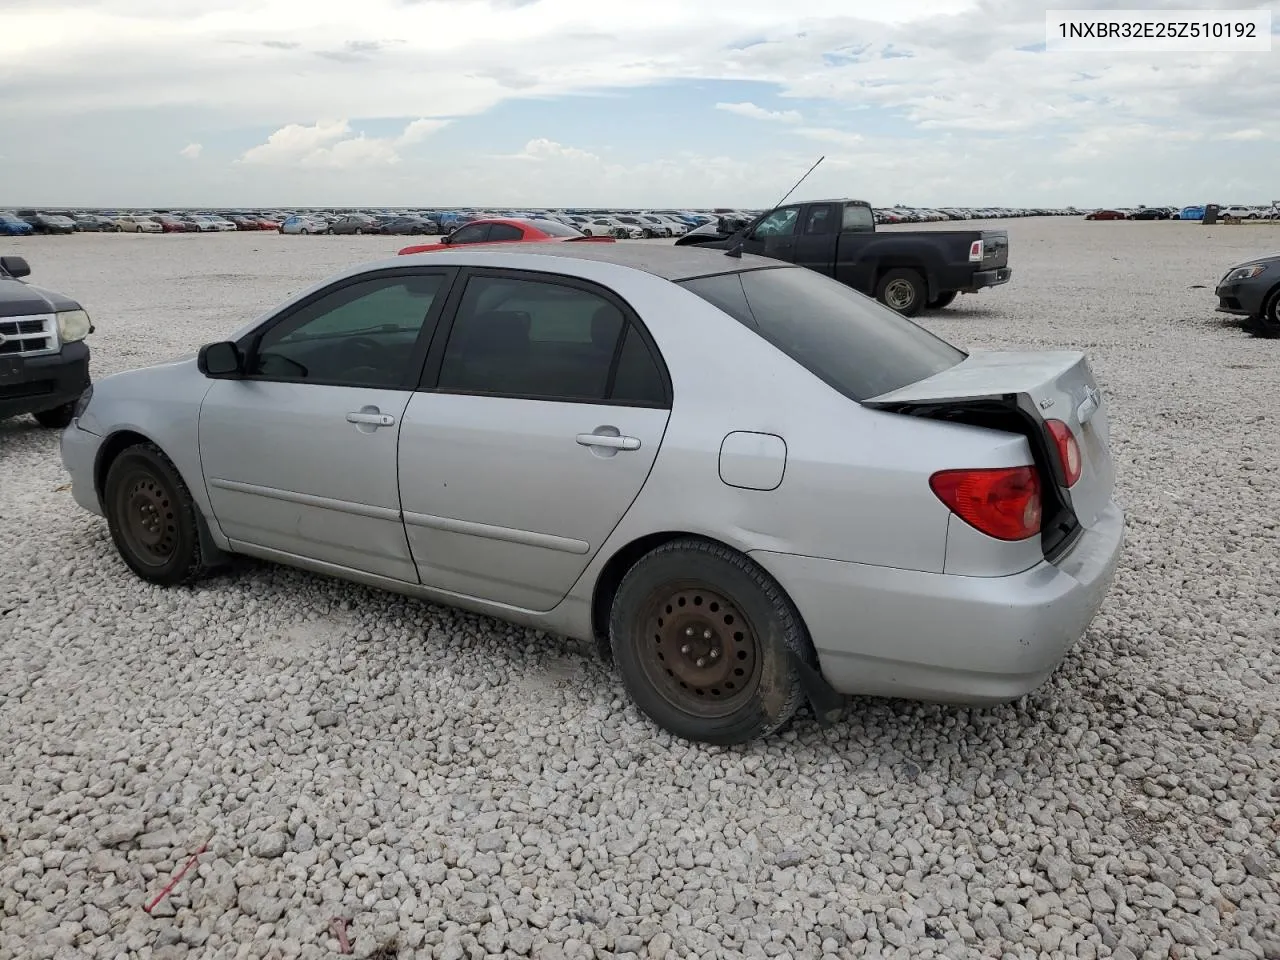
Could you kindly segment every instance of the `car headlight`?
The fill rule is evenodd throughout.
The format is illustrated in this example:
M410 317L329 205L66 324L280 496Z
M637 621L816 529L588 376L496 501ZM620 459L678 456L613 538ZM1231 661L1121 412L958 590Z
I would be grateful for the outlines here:
M1258 276L1266 270L1265 265L1253 265L1231 269L1223 280L1224 283L1250 279Z
M93 386L91 383L83 392L76 402L73 414L73 419L78 419L83 415L89 404L92 398L93 392Z
M84 339L91 332L92 326L87 312L81 309L57 312L57 321L60 340L64 343L76 342Z

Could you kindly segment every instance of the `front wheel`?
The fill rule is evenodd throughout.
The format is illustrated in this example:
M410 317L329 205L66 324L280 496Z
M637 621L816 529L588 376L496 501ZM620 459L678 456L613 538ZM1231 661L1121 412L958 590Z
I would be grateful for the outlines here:
M359 227L358 227L354 229L354 233L357 235L362 235L363 233L363 229Z
M298 232L302 235L308 235L310 231L306 228L301 228Z
M895 268L886 272L877 285L876 299L903 315L908 316L915 316L926 303L927 291L924 279L918 271L908 268Z
M950 305L955 299L957 295L957 291L947 291L936 298L928 302L928 308L938 310L943 309Z
M137 576L156 585L171 586L190 582L205 573L198 528L197 509L186 485L174 466L158 447L151 444L140 444L124 450L110 465L104 487L103 505L112 539L122 559Z
M1273 339L1280 338L1280 288L1272 293L1264 305L1261 315L1255 318L1249 328L1256 336Z
M35 420L43 427L53 429L62 429L67 427L71 422L74 416L75 402L73 401L51 409L34 413Z
M799 676L791 658L794 651L812 662L810 641L791 602L776 582L750 559L723 546L693 538L671 541L641 558L625 575L612 602L609 633L612 651L626 689L638 708L660 727L683 739L721 745L741 744L777 731L791 719L803 699Z

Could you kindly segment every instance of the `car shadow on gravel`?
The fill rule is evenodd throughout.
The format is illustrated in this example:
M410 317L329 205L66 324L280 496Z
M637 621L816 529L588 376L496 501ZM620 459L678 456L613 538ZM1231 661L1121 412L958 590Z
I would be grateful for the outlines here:
M971 707L869 697L853 697L833 724L822 727L806 704L788 728L771 738L737 748L686 744L653 725L633 707L612 664L602 661L593 643L514 626L493 618L249 558L237 558L224 576L197 586L195 590L248 592L256 604L279 610L298 607L298 594L336 595L338 611L320 612L320 619L283 624L278 637L245 649L248 656L278 657L302 654L298 639L309 634L305 656L314 662L338 664L355 653L370 674L430 677L436 663L460 664L491 690L495 710L516 703L558 715L565 732L596 748L616 739L617 713L626 712L626 725L639 730L654 748L684 749L744 755L773 753L781 742L801 766L820 765L837 756L876 776L887 771L907 783L925 775L955 778L980 771L987 753L1007 753L1011 743L1026 742L1026 750L1051 751L1068 728L1053 719L1084 708L1060 672L1038 691L1011 703ZM415 721L380 702L355 700L348 707L389 726ZM400 636L375 637L376 623L388 621L405 624ZM915 746L929 740L931 757ZM459 674L456 682L467 687L471 681Z

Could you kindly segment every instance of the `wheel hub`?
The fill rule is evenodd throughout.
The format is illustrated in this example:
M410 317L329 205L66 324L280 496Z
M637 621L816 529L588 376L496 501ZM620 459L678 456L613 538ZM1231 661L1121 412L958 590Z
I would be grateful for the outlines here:
M664 591L654 597L648 624L649 671L666 691L667 699L693 713L719 713L752 692L759 665L756 641L745 619L732 601L716 591L698 586Z
M176 524L173 507L167 493L153 477L141 476L129 485L123 501L123 518L126 536L145 559L152 563L164 563L172 554L176 545Z
M905 280L894 280L886 287L886 300L896 309L901 309L910 306L915 297L914 290L911 284Z

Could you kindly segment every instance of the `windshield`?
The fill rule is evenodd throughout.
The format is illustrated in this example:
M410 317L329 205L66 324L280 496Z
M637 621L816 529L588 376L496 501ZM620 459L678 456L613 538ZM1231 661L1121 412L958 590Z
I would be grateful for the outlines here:
M845 396L858 402L906 386L955 366L967 355L889 308L839 282L803 267L763 268L684 281L679 284L734 317Z

